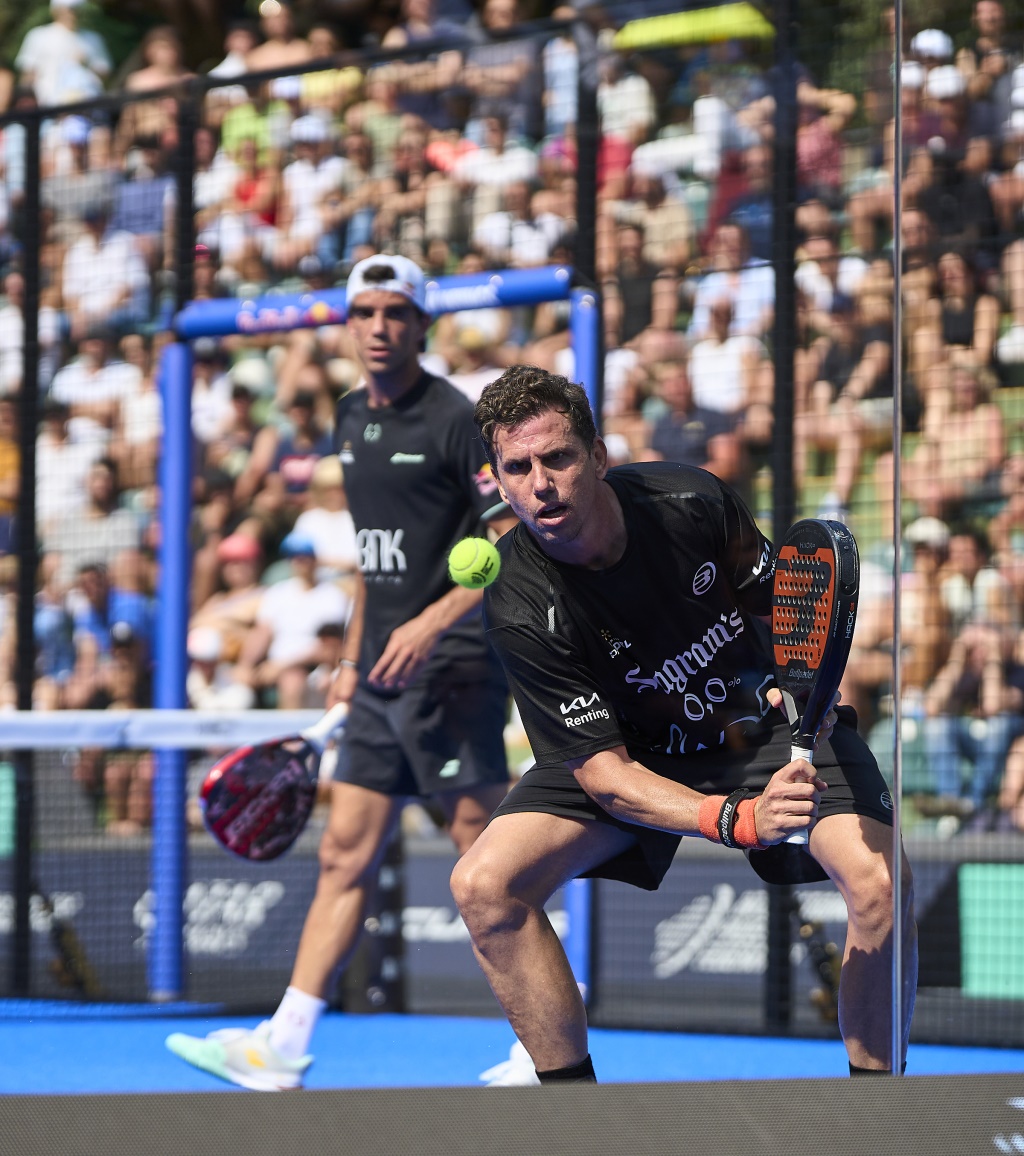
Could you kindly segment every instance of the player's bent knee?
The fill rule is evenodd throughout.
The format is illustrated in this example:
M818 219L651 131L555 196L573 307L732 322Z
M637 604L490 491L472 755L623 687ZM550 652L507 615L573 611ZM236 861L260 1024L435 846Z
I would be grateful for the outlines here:
M451 887L454 900L475 943L503 930L512 929L516 923L522 921L521 904L512 897L502 878L486 860L479 861L470 852L456 864L451 877Z
M884 861L873 861L869 866L855 874L844 890L851 927L872 937L884 935L891 931L893 911L893 885L891 875Z

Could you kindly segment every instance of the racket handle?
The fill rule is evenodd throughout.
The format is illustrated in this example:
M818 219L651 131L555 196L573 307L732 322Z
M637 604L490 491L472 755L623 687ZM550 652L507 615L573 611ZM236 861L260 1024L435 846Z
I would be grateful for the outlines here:
M801 759L813 764L813 749L808 749L794 744L791 748L791 760L796 760ZM809 838L808 830L802 830L789 835L785 841L786 843L798 845L807 845Z
M325 714L317 723L303 731L301 737L316 750L321 753L329 740L342 723L348 712L348 703L338 703L329 710Z

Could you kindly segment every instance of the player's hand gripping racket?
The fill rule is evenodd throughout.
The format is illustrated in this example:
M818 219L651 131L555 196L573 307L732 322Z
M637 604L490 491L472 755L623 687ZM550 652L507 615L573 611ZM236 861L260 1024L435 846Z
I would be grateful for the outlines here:
M218 761L207 774L198 797L206 827L217 841L232 853L255 862L275 859L289 848L305 826L315 802L320 759L327 744L344 721L348 705L338 703L313 726L300 733L235 750Z
M842 522L808 518L793 525L779 549L775 569L772 600L772 637L776 677L792 736L791 758L813 762L815 736L833 703L850 651L856 617L859 583L859 555L853 534ZM806 830L790 835L786 842L804 844L809 839Z

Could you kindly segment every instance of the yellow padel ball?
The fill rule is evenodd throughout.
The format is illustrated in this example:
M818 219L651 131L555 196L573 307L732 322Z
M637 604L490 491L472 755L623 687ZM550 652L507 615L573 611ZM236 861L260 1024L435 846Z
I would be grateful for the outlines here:
M448 558L448 568L450 576L454 582L466 588L477 589L490 585L497 577L500 569L500 556L494 545L487 539L475 537L462 539L453 547Z

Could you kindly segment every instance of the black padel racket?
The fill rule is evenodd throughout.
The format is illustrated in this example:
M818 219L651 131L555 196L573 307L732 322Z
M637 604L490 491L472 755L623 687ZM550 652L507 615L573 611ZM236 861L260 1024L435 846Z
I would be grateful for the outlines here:
M315 802L320 759L329 740L342 725L347 711L346 704L335 705L313 726L300 733L237 749L219 760L207 773L198 797L206 828L225 849L252 862L276 859L292 845L305 826Z
M814 738L834 700L850 651L856 618L859 584L859 555L853 534L842 522L810 518L793 524L778 551L772 593L772 638L776 677L792 736L792 758L813 762ZM792 834L786 842L807 843L807 831Z

